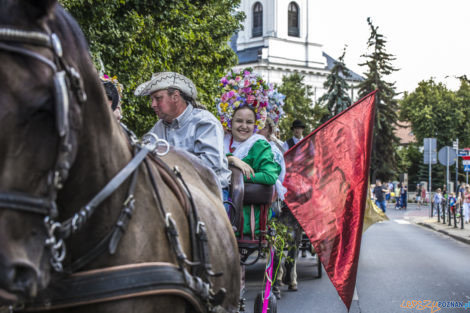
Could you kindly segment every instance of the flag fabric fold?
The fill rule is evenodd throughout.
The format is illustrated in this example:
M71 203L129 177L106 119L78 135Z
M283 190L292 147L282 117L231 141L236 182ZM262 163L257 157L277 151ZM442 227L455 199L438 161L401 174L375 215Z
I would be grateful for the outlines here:
M285 153L286 173L284 185L288 190L285 196L285 202L304 230L314 247L329 277L342 300L349 310L353 297L356 279L365 207L368 189L368 180L375 109L375 91L362 99L318 128Z
M371 198L370 183L368 185L368 190L369 190L366 202L366 205L364 217L363 229L362 233L363 233L371 226L375 223L384 221L389 220L389 219L385 213L377 206Z

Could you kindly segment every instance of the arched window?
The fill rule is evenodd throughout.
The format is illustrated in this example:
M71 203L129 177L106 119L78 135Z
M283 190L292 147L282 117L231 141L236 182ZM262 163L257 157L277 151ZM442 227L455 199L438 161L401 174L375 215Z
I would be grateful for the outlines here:
M299 31L299 10L298 6L295 2L291 2L288 7L288 35L290 36L294 36L299 37L300 32Z
M252 37L257 37L262 36L263 30L263 8L260 2L256 2L254 6L253 7L253 22L252 33Z

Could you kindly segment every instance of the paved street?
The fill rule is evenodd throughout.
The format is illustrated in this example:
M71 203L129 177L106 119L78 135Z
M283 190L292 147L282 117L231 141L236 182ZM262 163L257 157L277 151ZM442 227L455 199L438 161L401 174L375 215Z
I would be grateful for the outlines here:
M430 208L418 210L414 204L410 204L407 211L388 210L389 221L373 225L363 236L355 297L351 307L350 313L404 312L438 312L436 307L433 311L429 308L420 311L416 308L405 308L406 301L470 301L470 245L435 230L434 222L428 218ZM342 313L347 311L325 273L321 279L314 279L315 267L312 257L301 259L298 267L299 281L299 292L288 292L286 286L283 287L282 299L278 301L278 312L301 312ZM253 301L256 294L261 288L263 265L260 263L247 269L247 312L253 312ZM464 309L441 308L440 312L464 312ZM465 229L462 234L470 231ZM450 228L444 224L443 228Z

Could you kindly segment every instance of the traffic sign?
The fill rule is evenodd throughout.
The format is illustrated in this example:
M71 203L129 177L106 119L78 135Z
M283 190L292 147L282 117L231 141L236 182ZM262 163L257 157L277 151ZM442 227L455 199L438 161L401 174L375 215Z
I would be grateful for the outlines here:
M470 149L468 148L464 148L466 149L459 149L458 152L458 156L461 157L466 156L470 156Z
M464 171L466 172L470 172L470 165L464 165Z
M449 166L454 164L456 160L457 156L455 152L450 146L445 146L439 150L438 156L439 162L443 165L449 165Z
M424 146L424 150L423 154L424 158L424 164L437 164L437 142L436 138L424 138L424 143L423 141Z
M462 160L462 164L465 165L470 165L470 160Z

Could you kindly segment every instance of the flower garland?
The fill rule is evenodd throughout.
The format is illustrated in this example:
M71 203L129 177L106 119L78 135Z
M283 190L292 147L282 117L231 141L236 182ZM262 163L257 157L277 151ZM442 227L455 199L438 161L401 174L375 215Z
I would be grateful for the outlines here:
M233 116L235 110L246 105L255 111L255 120L254 133L264 128L267 112L269 87L260 75L253 72L251 68L232 70L220 80L221 97L218 101L217 107L219 118L224 128L230 130Z
M276 89L272 89L270 90L268 95L269 99L269 102L267 107L267 111L268 117L270 117L276 125L277 125L280 118L284 116L284 112L282 107L284 106L284 100L286 96L278 91L277 88Z
M119 98L120 101L122 99L123 91L123 85L119 83L118 79L117 81L117 76L113 76L112 78L105 74L104 74L99 78L104 82L111 82L116 88L118 92Z

